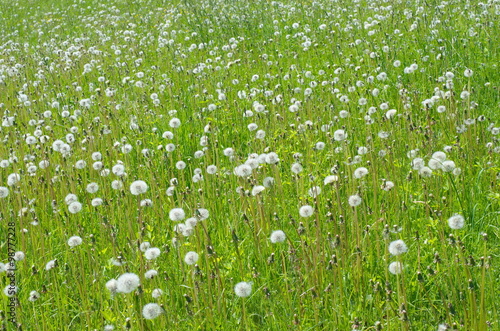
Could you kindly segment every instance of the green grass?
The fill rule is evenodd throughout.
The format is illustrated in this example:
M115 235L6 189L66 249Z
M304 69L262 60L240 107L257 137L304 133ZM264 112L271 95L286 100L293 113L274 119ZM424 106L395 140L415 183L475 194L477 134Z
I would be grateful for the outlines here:
M9 321L9 298L2 293L0 323L5 330L102 330L112 325L117 330L437 330L439 325L454 330L500 330L498 296L500 292L499 249L500 172L499 115L500 99L498 3L491 0L480 3L460 1L235 1L45 1L3 2L0 6L0 112L3 122L14 115L14 123L0 126L0 160L11 160L0 167L0 187L6 187L10 195L0 200L0 262L8 263L10 250L26 254L15 262L16 324ZM461 171L452 173L437 169L427 179L411 166L413 158L421 157L427 166L436 151L444 151ZM172 208L183 208L187 218L198 217L197 208L208 209L210 218L199 221L189 237L176 232L168 214ZM233 171L250 157L273 152L280 158L277 164L260 163L250 177L237 177ZM141 285L131 293L110 293L105 284L125 273L137 273ZM104 174L94 168L93 152L101 152L104 170L122 162L126 175ZM160 304L164 313L151 321L144 318L141 309L150 302ZM405 242L409 251L396 257L389 254L388 245L399 238ZM145 241L162 251L158 258L148 261L139 246ZM53 143L59 139L66 143L69 132L75 136L67 155L54 150ZM64 201L68 194L76 194L83 210L73 215ZM251 296L239 298L233 288L241 281L252 282ZM136 179L148 183L148 192L135 197L128 188ZM465 227L455 231L448 226L448 219L456 213L465 217ZM274 184L255 197L250 192L267 177L274 177ZM273 230L284 230L286 241L273 244L269 238ZM184 255L191 250L200 254L196 265L185 264ZM304 204L314 207L314 214L306 219L298 214ZM398 260L404 267L400 274L389 273L389 264ZM347 200L357 193L362 199L361 205L351 208ZM73 236L81 236L82 244L71 249L66 242ZM336 142L333 132L344 129L348 139ZM9 272L0 272L2 289L10 283ZM354 171L366 166L368 175L355 179ZM324 186L324 177L335 174L339 181ZM20 174L20 181L12 185L7 180L12 173ZM168 126L174 116L182 121L179 129ZM316 185L323 191L315 198L307 192ZM89 183L99 184L96 194L85 191ZM304 167L298 175L290 170L296 161ZM159 273L152 279L145 279L144 272L154 269ZM28 146L27 136L45 136ZM123 189L112 189L113 180L122 180ZM388 192L380 187L388 180L395 184ZM196 169L200 170L204 180L193 181ZM215 174L206 173L209 164L218 167ZM94 208L92 199L103 198L103 204ZM257 130L265 130L265 139L256 139ZM153 201L150 207L140 206L143 198ZM51 163L45 170L38 166L43 159ZM74 166L81 159L87 163L83 170ZM224 155L225 148L234 148L233 157ZM38 291L39 299L29 300L31 291ZM47 262L57 260L55 267L46 271ZM8 232L15 232L15 242L8 242ZM159 288L164 293L155 299L151 294ZM173 139L162 138L165 131L172 131ZM182 171L175 166L181 160L187 164ZM391 108L397 110L393 118L385 115ZM172 153L165 150L170 142L176 146ZM130 153L123 153L124 144L132 145ZM437 95L429 108L423 102ZM298 100L298 112L288 110ZM252 123L258 124L255 132L246 128ZM265 112L258 112L257 103L265 106ZM471 78L464 75L466 68L473 71ZM318 142L326 143L324 149L316 148ZM81 104L90 98L90 108ZM157 93L159 105L150 95ZM204 149L202 158L194 155Z

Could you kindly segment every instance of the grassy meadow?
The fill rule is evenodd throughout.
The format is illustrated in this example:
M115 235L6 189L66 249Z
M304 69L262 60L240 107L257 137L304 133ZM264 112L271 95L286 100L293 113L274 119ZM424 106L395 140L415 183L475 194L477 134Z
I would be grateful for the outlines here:
M245 1L241 0L77 0L12 1L0 3L0 330L500 330L500 2L496 0L344 0Z

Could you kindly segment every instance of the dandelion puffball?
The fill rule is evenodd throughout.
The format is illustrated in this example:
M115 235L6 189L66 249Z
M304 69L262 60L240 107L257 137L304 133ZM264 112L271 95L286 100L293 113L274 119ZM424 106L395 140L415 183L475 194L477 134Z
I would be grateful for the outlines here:
M313 207L309 206L310 205L306 205L301 207L300 206L299 212L300 216L305 218L309 217L313 215L314 211Z
M465 221L463 216L458 214L455 214L448 219L448 224L450 228L455 230L462 229L464 226Z
M169 218L173 221L178 222L184 219L185 217L185 213L183 209L181 208L173 208L169 213Z
M276 230L271 233L270 239L271 243L280 243L285 241L286 240L286 236L284 232L281 230Z
M130 190L133 195L139 195L144 193L147 192L148 188L148 186L146 183L146 182L139 180L135 181L130 185Z
M388 270L389 268L389 272L395 275L401 273L403 269L403 266L401 262L395 261L390 264Z
M408 249L406 244L405 244L403 240L397 240L390 243L388 248L390 253L395 256L400 255L406 252L407 252Z
M78 236L73 236L68 239L68 242L67 242L70 247L75 247L82 244L82 238Z
M234 288L235 294L240 297L249 297L252 291L252 284L247 282L241 282L237 284L236 284Z
M147 319L152 319L156 318L160 315L161 315L163 311L161 307L158 304L154 303L147 303L143 308L142 313L144 318Z
M187 253L186 254L184 260L186 264L191 265L195 264L198 260L199 259L199 255L195 252L191 251Z
M120 276L117 280L116 289L117 292L124 293L130 293L136 289L140 284L140 280L138 276L136 274L132 273L125 273Z

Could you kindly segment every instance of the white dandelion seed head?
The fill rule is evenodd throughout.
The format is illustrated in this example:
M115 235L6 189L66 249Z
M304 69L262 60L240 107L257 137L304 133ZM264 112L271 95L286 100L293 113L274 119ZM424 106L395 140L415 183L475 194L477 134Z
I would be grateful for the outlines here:
M405 244L403 240L395 240L397 241L392 241L389 245L388 249L390 254L394 255L395 256L400 255L406 252L407 252L408 248L406 244Z
M395 184L391 181L386 181L382 184L381 188L386 191L389 191L393 188Z
M306 218L312 216L314 212L314 208L313 207L309 205L305 205L305 206L300 207L299 211L299 215L302 217Z
M362 201L362 199L359 195L355 194L356 195L351 195L348 200L348 202L351 207L356 207L360 205Z
M187 253L186 254L184 258L185 263L189 265L193 265L198 261L199 257L199 256L196 252L192 251L191 251Z
M46 264L45 269L46 271L50 270L56 267L56 260L51 260Z
M265 187L260 185L259 185L252 187L252 196L255 196L259 194L265 190Z
M184 219L185 217L185 213L183 209L181 208L172 208L174 209L170 210L169 215L170 220L175 221L173 222L178 222Z
M284 232L281 230L276 230L271 233L270 239L271 243L280 243L285 241L286 240L286 236Z
M82 244L82 238L78 236L73 236L68 239L67 244L71 247L75 247Z
M315 198L320 195L322 191L320 187L319 186L315 186L311 188L310 188L308 192L309 196L313 197L314 198Z
M146 271L144 275L145 278L148 279L152 279L158 275L158 271L156 270L151 269L151 270Z
M451 229L458 230L463 228L465 224L465 220L463 216L459 214L455 214L448 219L448 224Z
M335 175L330 175L326 177L325 177L324 181L324 185L332 184L333 183L338 181L339 179L339 177Z
M133 273L124 273L115 281L117 281L116 292L123 293L130 293L136 289L140 284L140 281L139 276Z
M152 291L152 297L156 299L163 295L163 290L162 290L158 288Z
M158 304L154 303L148 303L143 307L142 314L145 319L154 319L161 315L163 313L163 309Z
M0 189L0 198L5 198L9 195L9 191L7 187L5 187L1 186Z
M364 167L358 167L354 172L354 177L358 179L360 179L368 174L368 169Z
M342 141L346 139L347 137L347 135L345 131L341 129L334 131L334 139L337 141Z
M18 291L18 287L16 286L7 285L4 289L3 292L7 297L12 297L16 295Z
M267 188L270 188L275 185L274 184L275 181L273 177L268 177L264 178L263 182L263 186Z
M403 269L403 265L401 262L395 261L391 263L390 264L388 268L390 273L395 274L393 275L399 274L401 273Z
M133 195L139 195L144 193L147 192L148 188L148 186L145 181L140 180L136 180L138 181L134 181L130 186L130 190Z
M144 255L146 259L151 260L155 259L160 256L161 252L161 250L160 249L156 247L151 247L153 248L149 248L145 251Z
M81 203L77 201L74 201L69 204L68 209L70 213L75 214L81 211L82 207L82 205Z
M39 299L41 294L36 291L31 291L28 299L31 302L33 302Z
M296 174L298 174L303 171L303 168L301 164L299 163L293 163L291 167L291 171Z
M422 177L427 178L431 177L433 173L431 169L428 167L423 166L419 171L419 175Z
M252 284L248 282L241 282L237 284L236 284L234 288L235 294L239 297L249 297L252 291Z
M106 288L113 294L117 292L117 289L118 283L116 279L112 279L107 282L106 283Z

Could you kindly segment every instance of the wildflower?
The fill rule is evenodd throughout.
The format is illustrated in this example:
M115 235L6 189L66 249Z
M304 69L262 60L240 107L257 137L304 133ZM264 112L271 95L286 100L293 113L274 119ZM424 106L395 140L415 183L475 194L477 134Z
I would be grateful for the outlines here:
M315 186L310 189L309 190L308 192L309 196L313 197L314 198L320 195L322 190L321 189L319 186Z
M360 205L362 201L362 198L358 195L356 194L349 197L348 202L351 207L355 207Z
M442 163L442 170L445 172L452 172L456 167L456 166L454 162L450 160L447 160Z
M18 290L18 287L16 286L8 285L4 288L3 292L6 296L11 297L12 297L17 294Z
M254 186L252 190L252 196L255 196L259 194L266 189L264 188L266 187L259 185L255 186Z
M423 167L419 170L419 174L421 177L428 178L432 176L432 170L428 167Z
M0 198L5 198L9 195L9 191L7 187L0 187Z
M56 260L52 260L50 261L46 264L45 269L47 271L52 269L56 267L57 266L57 262Z
M291 167L291 171L296 174L297 174L303 171L303 169L302 165L298 163L293 163Z
M36 291L31 291L28 299L29 301L33 302L39 299L40 298L40 294Z
M403 240L397 240L392 242L391 242L388 249L391 254L395 256L400 255L406 252L407 252L408 249L406 245Z
M195 252L191 251L187 253L186 254L184 260L186 264L191 265L195 264L198 260L199 259L199 255Z
M136 180L138 181L134 181L130 186L130 190L133 195L139 195L146 192L148 190L148 186L145 182L141 180Z
M368 173L368 169L364 167L358 167L354 172L354 177L358 179L359 179L367 175Z
M149 248L145 251L144 255L146 259L151 260L156 259L161 253L160 249L156 247L151 247L153 248Z
M13 174L8 175L7 180L7 184L8 186L12 186L16 184L20 181L20 175L16 173L11 173Z
M139 285L140 284L140 280L138 276L136 274L132 273L125 273L120 276L117 280L116 288L116 292L123 293L130 293L136 289Z
M463 228L464 226L465 221L463 216L458 214L455 214L448 219L448 224L451 229L458 230Z
M147 303L143 308L142 313L144 318L147 319L154 319L156 318L163 313L163 310L158 304L154 303Z
M157 298L161 296L162 294L163 296L163 290L162 290L158 288L156 290L155 288L152 292L152 297L156 299Z
M75 214L81 211L82 207L82 204L80 202L76 201L69 203L68 209L70 213Z
M346 139L347 137L347 135L344 130L339 129L334 132L334 139L337 141L341 141Z
M252 169L249 165L243 164L244 165L237 166L234 170L234 172L237 176L242 177L249 177L252 173Z
M73 236L69 238L67 242L70 247L75 247L82 244L82 238L78 236Z
M383 185L382 184L381 188L386 191L390 191L394 186L394 183L391 181L385 181Z
M389 272L395 275L401 273L403 269L403 266L401 262L396 261L391 263L390 262L389 268Z
M314 211L313 207L309 206L310 205L307 205L300 207L299 212L300 216L306 218L311 216L312 214L313 216Z
M154 270L149 270L145 272L144 277L148 279L152 279L158 275L158 271Z
M185 213L183 209L181 208L173 208L169 213L169 218L173 221L178 222L184 219L185 217Z
M214 165L209 165L208 167L207 165L206 172L209 174L215 174L217 171L217 167Z
M180 127L181 123L181 121L177 118L172 118L169 122L169 126L175 129Z
M237 284L236 284L234 288L235 294L240 297L249 297L252 291L252 284L247 282L241 282Z
M196 217L200 220L204 220L208 218L209 216L209 211L207 209L203 208L200 208L196 210Z
M339 177L335 175L332 175L325 177L324 181L324 185L332 184L333 183L338 181L339 179Z
M117 288L118 284L116 279L112 279L107 282L106 283L106 288L113 294L117 292Z
M284 232L281 230L276 230L271 233L270 239L271 243L280 243L285 241L286 240L286 236Z
M274 178L272 177L268 177L264 178L263 182L263 186L267 188L269 188L273 186L274 184Z
M89 184L88 184L86 188L87 192L92 194L97 192L99 188L98 184L96 183L91 183Z

